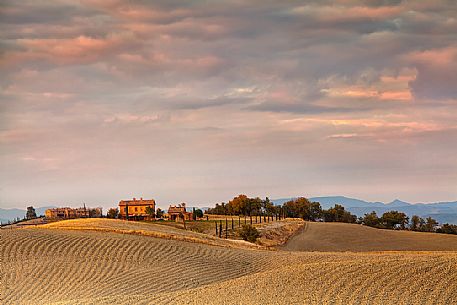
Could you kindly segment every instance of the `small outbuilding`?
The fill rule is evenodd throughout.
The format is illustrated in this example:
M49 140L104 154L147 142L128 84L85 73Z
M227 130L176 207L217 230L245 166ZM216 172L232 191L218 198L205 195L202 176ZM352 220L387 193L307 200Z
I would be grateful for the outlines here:
M186 209L186 203L180 203L182 204L174 205L170 205L168 209L168 216L170 220L173 220L178 221L183 219L184 217L184 220L192 220L193 216L192 212L187 212Z

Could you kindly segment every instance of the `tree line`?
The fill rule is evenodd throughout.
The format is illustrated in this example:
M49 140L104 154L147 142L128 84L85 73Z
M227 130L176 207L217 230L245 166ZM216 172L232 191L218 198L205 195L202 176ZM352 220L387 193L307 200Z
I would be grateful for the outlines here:
M319 202L312 202L304 197L297 198L286 202L281 205L275 205L270 201L268 197L264 200L258 197L254 198L250 198L245 195L239 195L226 203L216 203L215 208L209 208L206 212L207 214L226 215L255 216L260 215L275 216L280 215L284 217L299 218L308 221L340 222L349 223L356 223L383 229L394 229L451 234L457 234L457 225L449 224L443 224L441 227L436 220L431 217L424 218L414 215L410 219L405 213L393 210L383 213L379 218L376 212L368 213L359 218L345 209L342 205L336 204L332 207L328 209L323 209Z
M343 222L354 223L357 221L357 217L346 210L340 204L326 210L322 208L319 202L311 202L306 198L302 197L288 201L280 205L274 205L267 197L264 201L258 197L254 198L250 198L245 195L239 195L231 200L227 203L216 203L215 208L209 208L206 212L207 214L226 215L255 216L261 215L274 216L280 215L284 217L299 218L309 221L317 221L321 220L329 222Z
M373 212L365 214L364 217L360 218L359 222L365 225L378 228L389 229L398 229L425 232L432 232L450 234L457 234L457 225L449 224L444 224L440 227L439 224L434 218L430 217L424 218L414 215L410 219L405 213L396 211L391 211L384 213L380 218L374 210Z

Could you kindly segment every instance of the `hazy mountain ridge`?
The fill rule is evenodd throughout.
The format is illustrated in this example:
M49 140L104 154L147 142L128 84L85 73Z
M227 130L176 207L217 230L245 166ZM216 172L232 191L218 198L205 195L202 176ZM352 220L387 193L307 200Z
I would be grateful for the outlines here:
M14 220L19 217L21 219L25 217L26 213L26 209L19 209L15 208L9 209L0 208L0 221L3 223ZM45 207L35 208L35 209L37 216L44 215L46 209L55 208L55 206L47 206Z
M417 215L421 217L432 217L441 223L448 223L457 224L457 201L447 202L423 203L410 203L403 201L397 199L389 203L375 202L370 202L358 199L341 196L327 196L325 197L315 197L309 198L309 200L319 202L324 209L328 209L336 204L339 204L343 206L352 213L360 217L367 213L374 211L380 216L387 211L395 210L406 213L410 217L413 215ZM282 198L278 199L272 200L275 205L279 205L294 198Z

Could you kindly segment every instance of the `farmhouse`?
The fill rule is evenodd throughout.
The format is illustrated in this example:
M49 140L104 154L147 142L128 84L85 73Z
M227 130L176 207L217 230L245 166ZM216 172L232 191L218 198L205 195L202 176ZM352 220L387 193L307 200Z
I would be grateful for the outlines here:
M186 220L192 220L192 216L193 216L191 212L187 212L186 209L186 204L184 203L182 203L176 206L174 205L170 205L168 209L168 216L170 220L176 220L176 221L184 218Z
M149 207L155 211L156 206L155 205L155 199L144 199L142 198L138 199L134 198L131 200L121 200L119 203L119 218L124 219L129 219L142 220L147 219L152 217L148 214L146 208Z
M92 217L97 218L102 217L102 208L86 208L85 206L81 208L72 208L68 207L48 209L45 212L45 217L52 219L64 219L83 218L87 218Z

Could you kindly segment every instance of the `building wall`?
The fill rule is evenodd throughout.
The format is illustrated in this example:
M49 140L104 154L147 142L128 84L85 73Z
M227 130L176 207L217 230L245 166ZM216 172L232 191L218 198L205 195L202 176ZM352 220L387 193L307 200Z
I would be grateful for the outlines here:
M126 206L128 206L128 212L129 216L138 216L147 217L150 215L146 213L146 208L151 207L155 212L155 202L153 199L149 200L143 200L142 198L139 200L123 200L119 202L119 214L122 219L126 216Z
M137 206L139 205L131 206L129 204L128 209L129 216L130 215L140 215L147 214L146 211L146 207L148 207L148 206L155 210L155 209L154 205L148 204L149 205ZM125 214L125 206L120 209L120 214Z
M79 218L98 217L102 217L102 209L100 208L72 208L67 207L63 208L59 208L49 209L45 211L45 216L48 218L52 218L54 219L59 218L64 219Z

